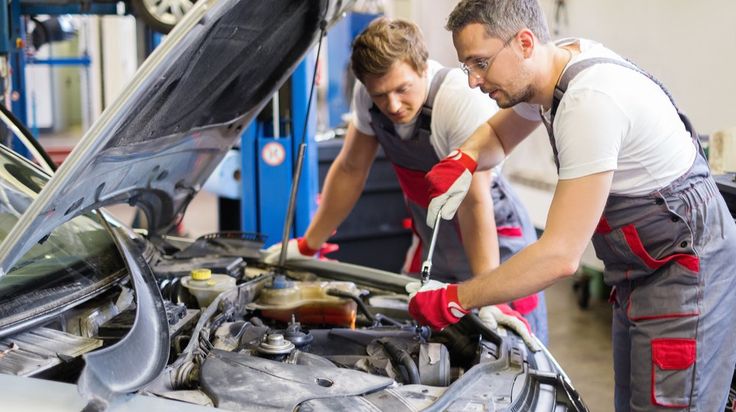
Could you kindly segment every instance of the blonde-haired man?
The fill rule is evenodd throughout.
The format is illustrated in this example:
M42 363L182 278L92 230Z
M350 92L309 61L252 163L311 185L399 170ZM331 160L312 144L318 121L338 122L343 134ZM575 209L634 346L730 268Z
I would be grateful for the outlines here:
M351 58L352 69L359 81L354 88L353 103L353 116L341 151L330 168L323 187L321 204L304 237L289 241L287 259L311 258L349 213L360 196L379 145L393 165L413 219L413 229L420 241L419 246L408 252L421 254L422 260L409 255L406 262L421 262L426 255L432 234L430 226L426 226L428 198L425 174L454 148L459 147L476 128L499 108L477 91L469 88L464 74L458 69L451 70L428 58L428 53L419 28L413 23L399 19L379 18L371 23L354 41ZM473 175L469 196L459 207L457 216L441 226L433 258L432 277L445 282L455 282L469 279L473 273L487 272L537 238L526 212L504 178L493 170ZM523 315L540 340L547 342L546 310L542 293L512 301L511 306ZM275 260L280 252L280 244L271 248L270 260ZM417 273L419 268L409 266L404 268L407 273Z

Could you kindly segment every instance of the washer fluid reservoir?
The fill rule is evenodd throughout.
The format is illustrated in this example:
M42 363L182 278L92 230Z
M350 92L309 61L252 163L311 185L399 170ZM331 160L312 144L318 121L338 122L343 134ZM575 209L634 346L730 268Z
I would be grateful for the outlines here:
M201 268L192 270L190 275L182 278L181 282L197 300L200 307L205 308L222 292L236 287L236 279L228 275L222 274L212 274L210 269Z

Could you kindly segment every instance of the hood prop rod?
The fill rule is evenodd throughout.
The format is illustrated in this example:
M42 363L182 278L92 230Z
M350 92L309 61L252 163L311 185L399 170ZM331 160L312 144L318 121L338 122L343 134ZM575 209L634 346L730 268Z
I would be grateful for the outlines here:
M283 269L286 259L287 249L287 245L289 238L291 226L293 222L294 209L295 209L299 182L306 148L306 143L302 142L299 146L297 161L293 176L290 196L282 236L281 249L278 262L278 267Z
M281 242L281 249L278 262L279 271L283 270L285 264L287 252L287 245L289 238L290 231L293 221L294 210L296 205L296 197L305 154L307 137L306 134L316 80L318 66L318 62L315 62L314 72L311 81L309 97L307 104L307 108L304 120L304 124L302 136L303 141L299 146L297 161L292 180L292 184L288 207L287 209ZM320 28L319 40L317 50L317 59L319 59L323 40L327 24L327 22L323 17L319 24Z

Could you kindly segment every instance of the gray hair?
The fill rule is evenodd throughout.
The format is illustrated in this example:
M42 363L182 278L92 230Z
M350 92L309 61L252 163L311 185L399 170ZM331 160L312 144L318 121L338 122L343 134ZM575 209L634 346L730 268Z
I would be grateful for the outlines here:
M446 29L456 34L467 25L475 23L483 24L488 35L503 40L509 39L524 28L530 29L539 40L547 44L551 39L545 17L537 0L461 0L448 17Z

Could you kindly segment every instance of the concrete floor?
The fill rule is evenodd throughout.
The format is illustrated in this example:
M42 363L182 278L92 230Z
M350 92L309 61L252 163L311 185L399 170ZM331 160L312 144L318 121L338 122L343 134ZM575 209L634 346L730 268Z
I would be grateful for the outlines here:
M591 411L600 412L613 411L613 378L610 323L611 325L611 311L608 303L601 300L591 300L588 308L583 310L578 306L572 279L558 283L547 289L546 298L548 306L550 337L550 351L565 371ZM214 196L206 192L201 192L193 201L184 217L184 227L190 237L194 238L217 230L217 202ZM134 209L125 205L119 205L107 209L127 224L132 221Z
M573 384L590 410L605 412L613 411L613 395L614 387L611 336L611 308L607 301L591 299L588 308L583 310L578 306L576 296L573 290L573 281L571 279L557 283L546 290L550 336L549 350L568 375Z

